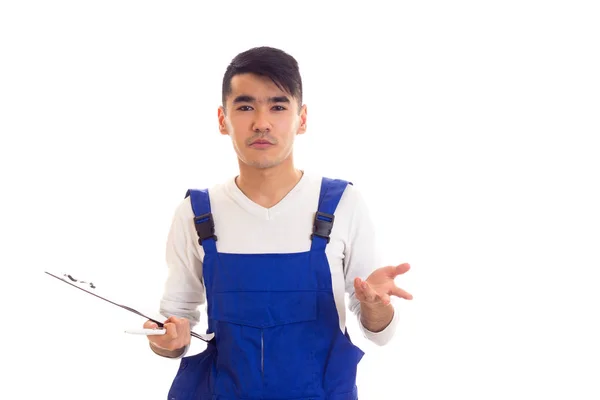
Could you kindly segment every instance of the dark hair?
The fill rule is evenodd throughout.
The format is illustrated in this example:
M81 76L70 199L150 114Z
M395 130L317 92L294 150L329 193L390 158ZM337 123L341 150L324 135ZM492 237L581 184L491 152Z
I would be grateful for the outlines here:
M227 68L223 78L222 89L222 103L225 108L226 98L231 92L231 80L236 75L246 73L251 73L269 78L282 90L289 93L298 100L299 108L302 104L302 83L297 61L290 55L279 49L268 47L255 47L239 54L233 59Z

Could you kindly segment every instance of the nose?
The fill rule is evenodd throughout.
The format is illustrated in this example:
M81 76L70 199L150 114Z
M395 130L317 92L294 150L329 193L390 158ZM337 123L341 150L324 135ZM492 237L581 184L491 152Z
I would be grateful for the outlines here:
M253 122L253 131L258 132L266 132L270 131L271 126L269 121L267 117L267 113L260 111L257 110L255 114L255 118Z

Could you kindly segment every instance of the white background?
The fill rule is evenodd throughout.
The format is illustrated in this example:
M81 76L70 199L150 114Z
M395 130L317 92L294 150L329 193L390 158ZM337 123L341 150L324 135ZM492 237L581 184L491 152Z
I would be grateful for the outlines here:
M381 2L208 2L117 1L6 1L0 7L1 294L4 320L0 340L1 399L164 399L179 363L152 355L144 337L124 335L123 329L140 326L144 320L65 285L42 272L67 272L98 285L98 292L155 315L165 275L164 246L173 211L189 187L207 187L238 172L230 140L217 132L217 116L223 71L237 53L259 44L280 47L298 59L303 77L310 130L296 142L297 166L352 181L366 195L379 231L386 263L410 262L413 269L397 282L415 295L413 302L395 301L402 323L394 342L383 348L364 342L352 317L348 320L351 337L367 354L359 366L360 399L599 399L600 393L598 269L600 265L600 148L598 144L600 100L599 15L592 1L423 1L386 5ZM197 341L191 351L203 350Z

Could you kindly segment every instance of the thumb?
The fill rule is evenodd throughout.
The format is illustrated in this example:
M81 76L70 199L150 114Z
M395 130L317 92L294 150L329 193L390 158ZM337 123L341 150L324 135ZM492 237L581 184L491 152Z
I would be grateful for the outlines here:
M154 322L149 320L144 323L143 328L148 329L154 329L158 328L158 325Z

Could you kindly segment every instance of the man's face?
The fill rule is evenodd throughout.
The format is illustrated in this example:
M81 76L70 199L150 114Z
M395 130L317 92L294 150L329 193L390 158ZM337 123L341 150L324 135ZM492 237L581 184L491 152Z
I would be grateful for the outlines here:
M298 100L277 87L269 78L247 73L234 76L231 82L231 92L226 99L225 109L221 106L218 113L220 133L231 137L236 152L240 161L249 166L261 169L272 168L289 159L292 153L295 136L304 133L306 129L306 105L299 110Z

